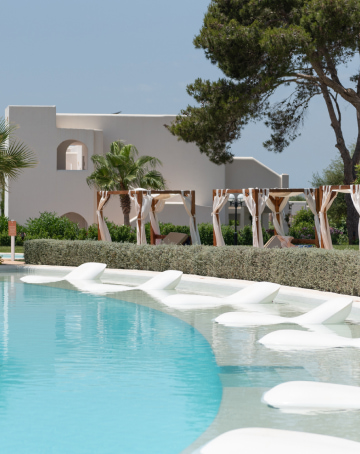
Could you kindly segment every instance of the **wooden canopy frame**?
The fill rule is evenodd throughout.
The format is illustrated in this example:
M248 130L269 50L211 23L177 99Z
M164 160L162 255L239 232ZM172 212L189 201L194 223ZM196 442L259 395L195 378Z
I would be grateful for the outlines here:
M324 185L331 188L330 189L332 193L329 202L333 200L337 195L337 192L333 192L335 191L348 190L353 189L354 192L354 186L356 186L356 184L352 184L354 185ZM320 187L316 189L316 208L317 212L320 212L321 207L323 199L323 195L324 191L322 186L320 186ZM327 211L324 216L326 224L326 228L328 226L328 222ZM321 243L320 248L324 243L323 238L321 238Z
M265 188L272 194L268 196L272 202L275 206L276 210L276 218L280 224L280 213L277 212L284 198L293 193L304 193L305 188ZM259 234L261 227L261 221L258 215L259 214L258 207L258 195L264 193L264 188L252 188L252 196L255 202L256 208L257 228ZM320 247L316 229L315 230L315 240L305 239L295 239L291 242L294 244L314 244L318 247ZM244 193L244 191L247 198L250 194L250 188L246 189L227 189L226 192L228 194L237 194ZM315 191L316 206L317 212L319 212L321 204L319 199L318 188ZM216 239L215 232L213 229L213 245L216 246ZM218 190L214 189L213 192L213 201L215 197ZM213 214L216 216L219 222L219 212L217 212ZM276 229L273 233L277 234Z
M184 194L184 196L192 195L191 213L196 223L195 194L195 190L183 190L185 191L177 190L122 190L118 191L107 191L108 196L115 195L126 195L135 196L136 194L138 204L142 207L143 199L143 195L146 194L151 193L151 195L168 195L172 194L179 195ZM155 245L157 239L163 239L166 235L157 235L154 231L152 226L150 222L150 244ZM140 229L141 227L141 207L137 220L137 228ZM97 206L98 208L101 197L102 191L97 191ZM151 210L155 213L155 208L158 200L153 200ZM99 222L97 222L98 226L98 240L101 240L99 225ZM103 217L103 207L100 212L102 219Z

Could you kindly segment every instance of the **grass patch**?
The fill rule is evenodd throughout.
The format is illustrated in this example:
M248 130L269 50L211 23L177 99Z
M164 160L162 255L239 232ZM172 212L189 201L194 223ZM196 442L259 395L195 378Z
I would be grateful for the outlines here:
M11 246L0 246L0 252L7 253L11 253ZM15 246L15 252L18 253L23 253L24 251L24 247L22 246Z

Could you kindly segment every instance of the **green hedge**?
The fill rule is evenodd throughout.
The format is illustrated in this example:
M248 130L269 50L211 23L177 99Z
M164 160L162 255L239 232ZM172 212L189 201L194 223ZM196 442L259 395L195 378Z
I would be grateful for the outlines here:
M147 245L139 246L127 243L111 243L88 241L31 240L25 242L25 263L30 264L78 266L86 262L97 262L106 263L108 268L162 271L170 269L180 270L187 274L257 281L268 281L286 285L360 296L360 255L358 251L346 250L325 250L308 248L290 249L262 249L239 246L214 247L210 246L173 246L165 245L153 246Z

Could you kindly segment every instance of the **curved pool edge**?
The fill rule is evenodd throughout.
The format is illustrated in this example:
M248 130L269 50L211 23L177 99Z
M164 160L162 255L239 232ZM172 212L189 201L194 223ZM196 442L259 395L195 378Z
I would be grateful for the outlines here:
M345 296L351 296L354 301L354 306L360 308L360 296L349 295L297 287L286 286L282 285L279 293L276 299L277 303L283 300L288 300L289 296L296 302L301 302L305 299L310 302L319 303L330 298ZM183 274L182 280L186 282L201 283L201 284L226 285L233 287L243 288L254 283L254 281L235 279L229 279L197 275ZM25 270L29 271L48 270L66 274L77 267L40 265L9 265L3 264L0 269L4 270L9 269L20 271ZM105 269L104 276L111 274L126 275L131 275L138 278L149 278L157 275L159 272L143 270L123 269ZM297 294L302 292L302 296Z
M232 402L239 399L239 393L246 391L238 388L229 388L223 387L221 403L216 417L206 431L202 433L198 439L179 454L192 454L200 447L220 433L239 428L236 419L235 414L229 414L229 408L232 408ZM294 302L308 306L315 306L330 298L336 298L344 295L334 293L315 290L284 286L283 285L275 302L281 303L290 299ZM224 279L211 277L191 275L184 275L183 280L185 283L203 285L205 289L209 284L215 286L225 286L235 288L243 288L254 283L251 281L228 279ZM5 265L1 268L4 272L8 268L12 270L29 272L33 271L37 272L47 270L50 272L57 272L65 275L68 271L73 269L73 267L56 267L41 265L33 265L17 266ZM149 278L158 274L158 272L138 270L118 270L110 269L105 271L104 277L117 276L131 276L138 282L142 280L146 281ZM354 308L360 311L360 297L351 296L354 301ZM216 352L213 348L206 335L198 329L191 323L187 322L200 332L208 342L216 358ZM184 321L178 311L169 315L171 315ZM258 389L260 400L263 390ZM227 420L226 427L224 425L225 418ZM270 422L268 427L272 427Z

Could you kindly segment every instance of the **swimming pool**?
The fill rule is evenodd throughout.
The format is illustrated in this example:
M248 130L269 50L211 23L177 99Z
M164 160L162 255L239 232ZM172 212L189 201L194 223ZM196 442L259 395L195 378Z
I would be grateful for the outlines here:
M21 398L28 380L37 389L39 400L32 399L33 405L26 404L27 417L18 419L34 434L25 437L43 440L42 450L17 452L49 452L50 441L61 439L60 447L51 452L97 452L126 454L135 452L192 454L197 448L223 432L244 427L265 427L326 434L359 441L360 412L315 413L310 415L288 414L269 407L261 401L262 394L279 383L294 380L320 381L360 386L360 349L345 348L322 351L273 351L256 342L264 335L278 329L305 329L288 324L256 327L228 327L212 322L218 315L233 309L229 306L209 309L182 310L166 307L157 295L136 291L99 297L75 291L71 284L64 282L51 286L17 286L19 274L3 276L10 299L4 301L1 322L5 358L23 358L13 363L12 374L6 379L11 385L1 386L3 402L9 402L0 412L0 425L8 410L12 418L13 425L0 426L1 433L9 430L8 440L16 438L16 411L22 412ZM280 298L276 304L258 305L255 310L291 317L305 312L318 303L302 298ZM196 283L184 278L179 287L179 292L207 294L221 297L238 291L228 280L217 286L198 277ZM137 285L147 279L146 274L137 276L126 272L115 274L108 272L104 277L104 282ZM352 314L352 321L331 328L343 336L360 337L359 312ZM53 359L53 366L45 367L43 362L28 354L28 346L44 345L45 355ZM53 406L51 399L41 399L41 388L31 378L38 370L47 394L54 385L59 395ZM42 413L56 416L60 422L55 430L50 420L45 422L45 433L31 419L31 410L43 421ZM122 373L129 377L128 400L124 396L124 387L113 384L121 381ZM66 424L67 414L73 402L79 408ZM121 399L138 405L121 415L116 412L128 408ZM89 451L71 451L77 442L85 444ZM35 296L35 303L26 295L37 295L34 289L43 289L46 296ZM152 374L145 372L142 365L159 365ZM104 382L105 402L95 392L101 391ZM99 422L93 410L100 404ZM144 389L137 393L137 378ZM150 398L153 390L158 397L154 401ZM113 400L114 404L107 409L105 403ZM27 332L30 325L34 327L33 334ZM27 347L20 356L24 343ZM98 449L104 440L104 449ZM79 360L84 367L78 369ZM34 401L39 408L34 411ZM134 451L134 439L138 445Z
M187 323L151 308L124 301L89 295L71 290L12 282L10 277L1 281L2 309L0 318L1 330L0 353L1 358L0 391L1 398L0 413L1 453L39 453L132 453L177 454L194 441L210 425L217 413L221 399L222 389L214 356L209 344L199 332Z
M11 253L6 253L2 252L1 251L0 256L7 259L11 259ZM24 259L24 254L22 253L15 253L15 259L17 260Z

